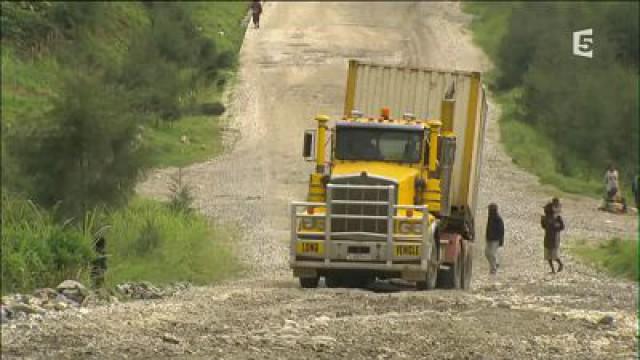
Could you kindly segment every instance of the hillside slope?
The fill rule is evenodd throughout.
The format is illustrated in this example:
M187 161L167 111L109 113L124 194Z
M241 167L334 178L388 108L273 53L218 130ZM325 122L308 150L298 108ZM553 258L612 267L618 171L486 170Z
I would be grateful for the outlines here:
M72 279L88 283L88 265L96 256L93 250L97 230L110 227L106 235L110 267L106 274L107 285L131 280L174 281L194 281L205 284L234 272L233 261L223 243L231 237L225 229L211 227L201 215L191 212L188 193L178 180L171 182L181 194L179 201L163 204L137 198L133 188L147 169L167 165L183 165L213 157L222 149L219 134L225 106L221 102L223 92L229 91L236 67L236 59L246 28L247 2L55 2L21 1L1 3L2 47L2 293L29 292L34 288L55 287L61 280ZM181 257L207 259L184 263ZM170 275L163 270L168 267L175 269Z
M50 108L52 99L61 92L65 76L73 76L82 61L77 59L86 53L95 58L96 68L121 65L126 59L137 36L151 28L153 22L151 7L139 2L100 3L99 7L82 4L72 6L64 3L28 2L3 2L2 29L2 110L3 126L10 132L16 123L45 112ZM225 83L232 79L235 65L233 58L239 50L244 34L247 7L246 2L216 2L209 4L194 2L184 4L201 35L215 43L215 54L228 54L231 61L218 72L216 83L194 88L195 102L211 104L221 101ZM182 165L214 156L221 150L217 140L220 126L216 120L218 113L212 117L192 111L185 105L179 121L173 121L172 126L152 127L149 137L153 151L153 166ZM12 168L8 158L3 160L3 168ZM184 135L189 139L189 144L179 141Z

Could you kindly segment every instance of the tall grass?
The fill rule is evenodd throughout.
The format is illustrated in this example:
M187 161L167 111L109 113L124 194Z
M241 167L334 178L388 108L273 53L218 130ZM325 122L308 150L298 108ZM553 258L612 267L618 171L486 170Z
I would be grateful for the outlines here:
M2 220L1 249L2 278L1 287L3 293L28 290L37 287L51 287L65 279L75 279L86 282L88 278L88 266L93 257L91 229L73 224L71 220L61 221L54 218L54 212L48 212L38 207L29 201L12 199L3 194L2 203Z
M594 245L584 241L576 244L572 250L579 258L614 275L624 277L636 281L640 280L638 269L638 242L635 240L626 240L615 238Z
M54 287L64 279L74 279L89 285L89 266L94 257L93 242L98 232L107 239L108 269L106 275L106 284L111 286L124 281L146 280L160 284L178 281L188 281L197 284L205 284L228 277L239 269L228 247L233 233L227 229L210 225L205 218L192 212L174 211L166 204L148 200L136 199L126 208L112 212L97 209L79 221L56 219L54 211L47 211L28 201L2 196L2 234L1 239L2 293L23 292L42 287Z
M200 115L184 117L169 126L165 126L157 128L148 128L148 132L144 135L150 146L150 160L154 167L158 167L177 166L175 167L185 166L193 163L200 162L210 159L220 154L223 149L222 143L220 140L220 124L217 118ZM181 142L182 135L186 137L187 142Z
M188 212L172 210L165 204L149 200L135 199L129 207L114 214L110 219L112 227L107 238L107 251L109 255L109 269L106 275L106 283L111 284L133 280L146 280L158 283L177 281L188 281L198 284L204 284L221 279L233 273L239 269L230 251L229 245L232 240L232 232L227 229L209 224L204 217Z

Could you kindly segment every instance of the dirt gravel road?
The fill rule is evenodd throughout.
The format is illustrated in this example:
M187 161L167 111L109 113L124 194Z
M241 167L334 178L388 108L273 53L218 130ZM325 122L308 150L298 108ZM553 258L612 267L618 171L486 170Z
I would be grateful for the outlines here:
M410 3L322 3L266 2L261 30L249 29L241 53L238 84L234 91L227 141L230 150L220 158L186 168L185 175L195 189L198 209L217 221L241 224L241 259L252 267L245 278L216 286L193 288L172 298L99 307L57 314L42 322L24 321L2 326L2 358L88 358L325 359L627 359L636 357L636 285L628 281L611 279L568 258L565 272L550 276L542 260L541 232L538 222L542 206L551 194L536 178L516 168L500 146L496 126L497 108L492 105L481 188L481 210L490 200L499 203L507 228L506 247L500 273L490 278L482 253L482 243L477 244L473 291L405 291L383 294L363 290L331 289L301 290L287 269L287 202L304 197L310 167L300 159L301 135L317 113L339 116L342 106L348 57L389 63L485 70L490 66L485 56L471 44L468 21L457 3L432 2ZM599 213L595 200L563 196L568 238L600 239L617 236L636 237L636 219ZM168 178L176 169L166 169L153 174L139 191L150 196L165 197ZM607 314L613 318L613 324L597 324ZM477 224L485 223L482 213Z

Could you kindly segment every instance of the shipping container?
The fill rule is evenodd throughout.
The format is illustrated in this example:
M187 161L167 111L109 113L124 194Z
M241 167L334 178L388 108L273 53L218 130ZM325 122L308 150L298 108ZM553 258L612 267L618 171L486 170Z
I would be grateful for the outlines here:
M344 113L347 117L354 110L358 110L366 117L377 117L382 107L389 107L392 118L401 118L408 113L415 115L417 119L428 120L441 118L441 105L443 99L451 99L455 101L453 120L451 131L455 134L457 145L450 192L451 205L453 209L467 209L473 219L477 206L477 199L482 151L486 127L488 106L480 72L457 71L383 65L350 60L349 65Z

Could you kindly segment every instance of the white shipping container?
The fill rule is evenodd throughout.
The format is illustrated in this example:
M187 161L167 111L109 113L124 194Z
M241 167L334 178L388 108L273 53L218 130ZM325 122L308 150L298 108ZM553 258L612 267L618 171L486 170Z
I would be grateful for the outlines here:
M410 113L423 120L440 119L441 102L452 89L455 102L453 121L453 131L456 137L457 147L453 171L450 198L452 207L466 207L474 218L477 205L477 198L481 159L486 125L487 103L480 73L463 71L403 67L373 64L350 60L344 113L348 116L352 110L358 110L366 117L378 117L383 106L389 108L392 118L402 118L405 113Z

